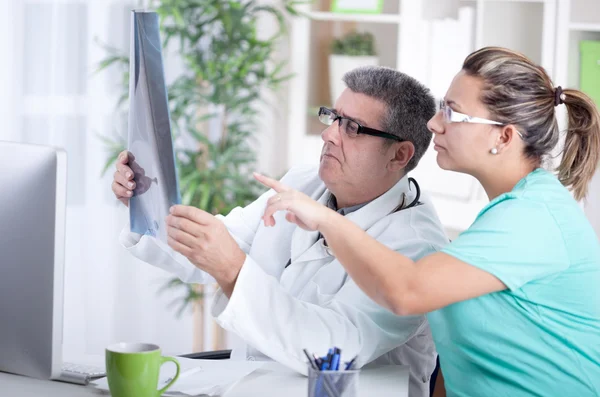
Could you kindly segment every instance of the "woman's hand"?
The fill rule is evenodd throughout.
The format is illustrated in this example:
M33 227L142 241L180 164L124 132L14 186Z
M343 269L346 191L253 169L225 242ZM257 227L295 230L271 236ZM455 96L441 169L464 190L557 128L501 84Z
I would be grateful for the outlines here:
M254 177L265 186L274 190L278 193L267 201L267 206L264 214L262 218L264 222L265 226L275 226L275 220L273 216L277 211L287 211L286 218L289 222L293 223L306 230L314 231L319 229L332 213L335 214L335 212L315 201L305 194L290 188L280 182L257 173L254 173Z

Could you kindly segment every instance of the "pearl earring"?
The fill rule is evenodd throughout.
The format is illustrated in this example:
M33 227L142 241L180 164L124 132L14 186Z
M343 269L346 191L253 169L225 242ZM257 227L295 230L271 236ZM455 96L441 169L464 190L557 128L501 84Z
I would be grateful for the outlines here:
M498 154L498 152L497 147L496 149L495 147L491 149L490 152L490 153L494 155Z

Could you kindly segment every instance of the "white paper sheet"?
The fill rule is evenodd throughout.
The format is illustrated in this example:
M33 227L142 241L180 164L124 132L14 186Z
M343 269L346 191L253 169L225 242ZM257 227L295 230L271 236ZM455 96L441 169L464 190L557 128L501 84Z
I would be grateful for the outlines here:
M265 364L264 362L260 362L229 360L197 360L177 357L181 368L180 378L177 381L163 396L215 396L223 394L240 380ZM158 390L163 387L174 373L174 365L167 363L161 367ZM108 383L106 378L102 378L90 383L90 386L109 392Z

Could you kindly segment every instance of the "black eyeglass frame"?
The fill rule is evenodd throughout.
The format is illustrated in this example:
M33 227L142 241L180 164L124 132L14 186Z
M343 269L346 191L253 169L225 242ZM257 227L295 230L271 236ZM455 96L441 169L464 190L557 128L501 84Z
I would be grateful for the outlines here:
M323 124L328 125L333 125L336 121L347 120L352 122L358 125L357 135L362 134L395 140L395 141L402 142L407 141L397 136L386 132L371 128L363 126L358 122L349 118L338 115L335 111L326 107L320 107L318 114L319 119ZM326 114L331 114L335 116L330 124L324 123L320 118L320 116Z

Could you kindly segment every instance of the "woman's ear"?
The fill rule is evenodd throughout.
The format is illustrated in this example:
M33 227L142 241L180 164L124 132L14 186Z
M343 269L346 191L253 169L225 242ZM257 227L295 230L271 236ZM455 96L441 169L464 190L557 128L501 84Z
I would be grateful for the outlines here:
M390 171L396 171L404 169L413 157L415 153L415 149L413 143L408 141L398 142L393 144L391 148L393 148L393 156L390 160L388 164Z
M518 139L520 134L515 125L509 124L510 125L503 126L496 140L496 144L495 149L496 147L498 153L501 153L508 148L510 144L513 140Z

